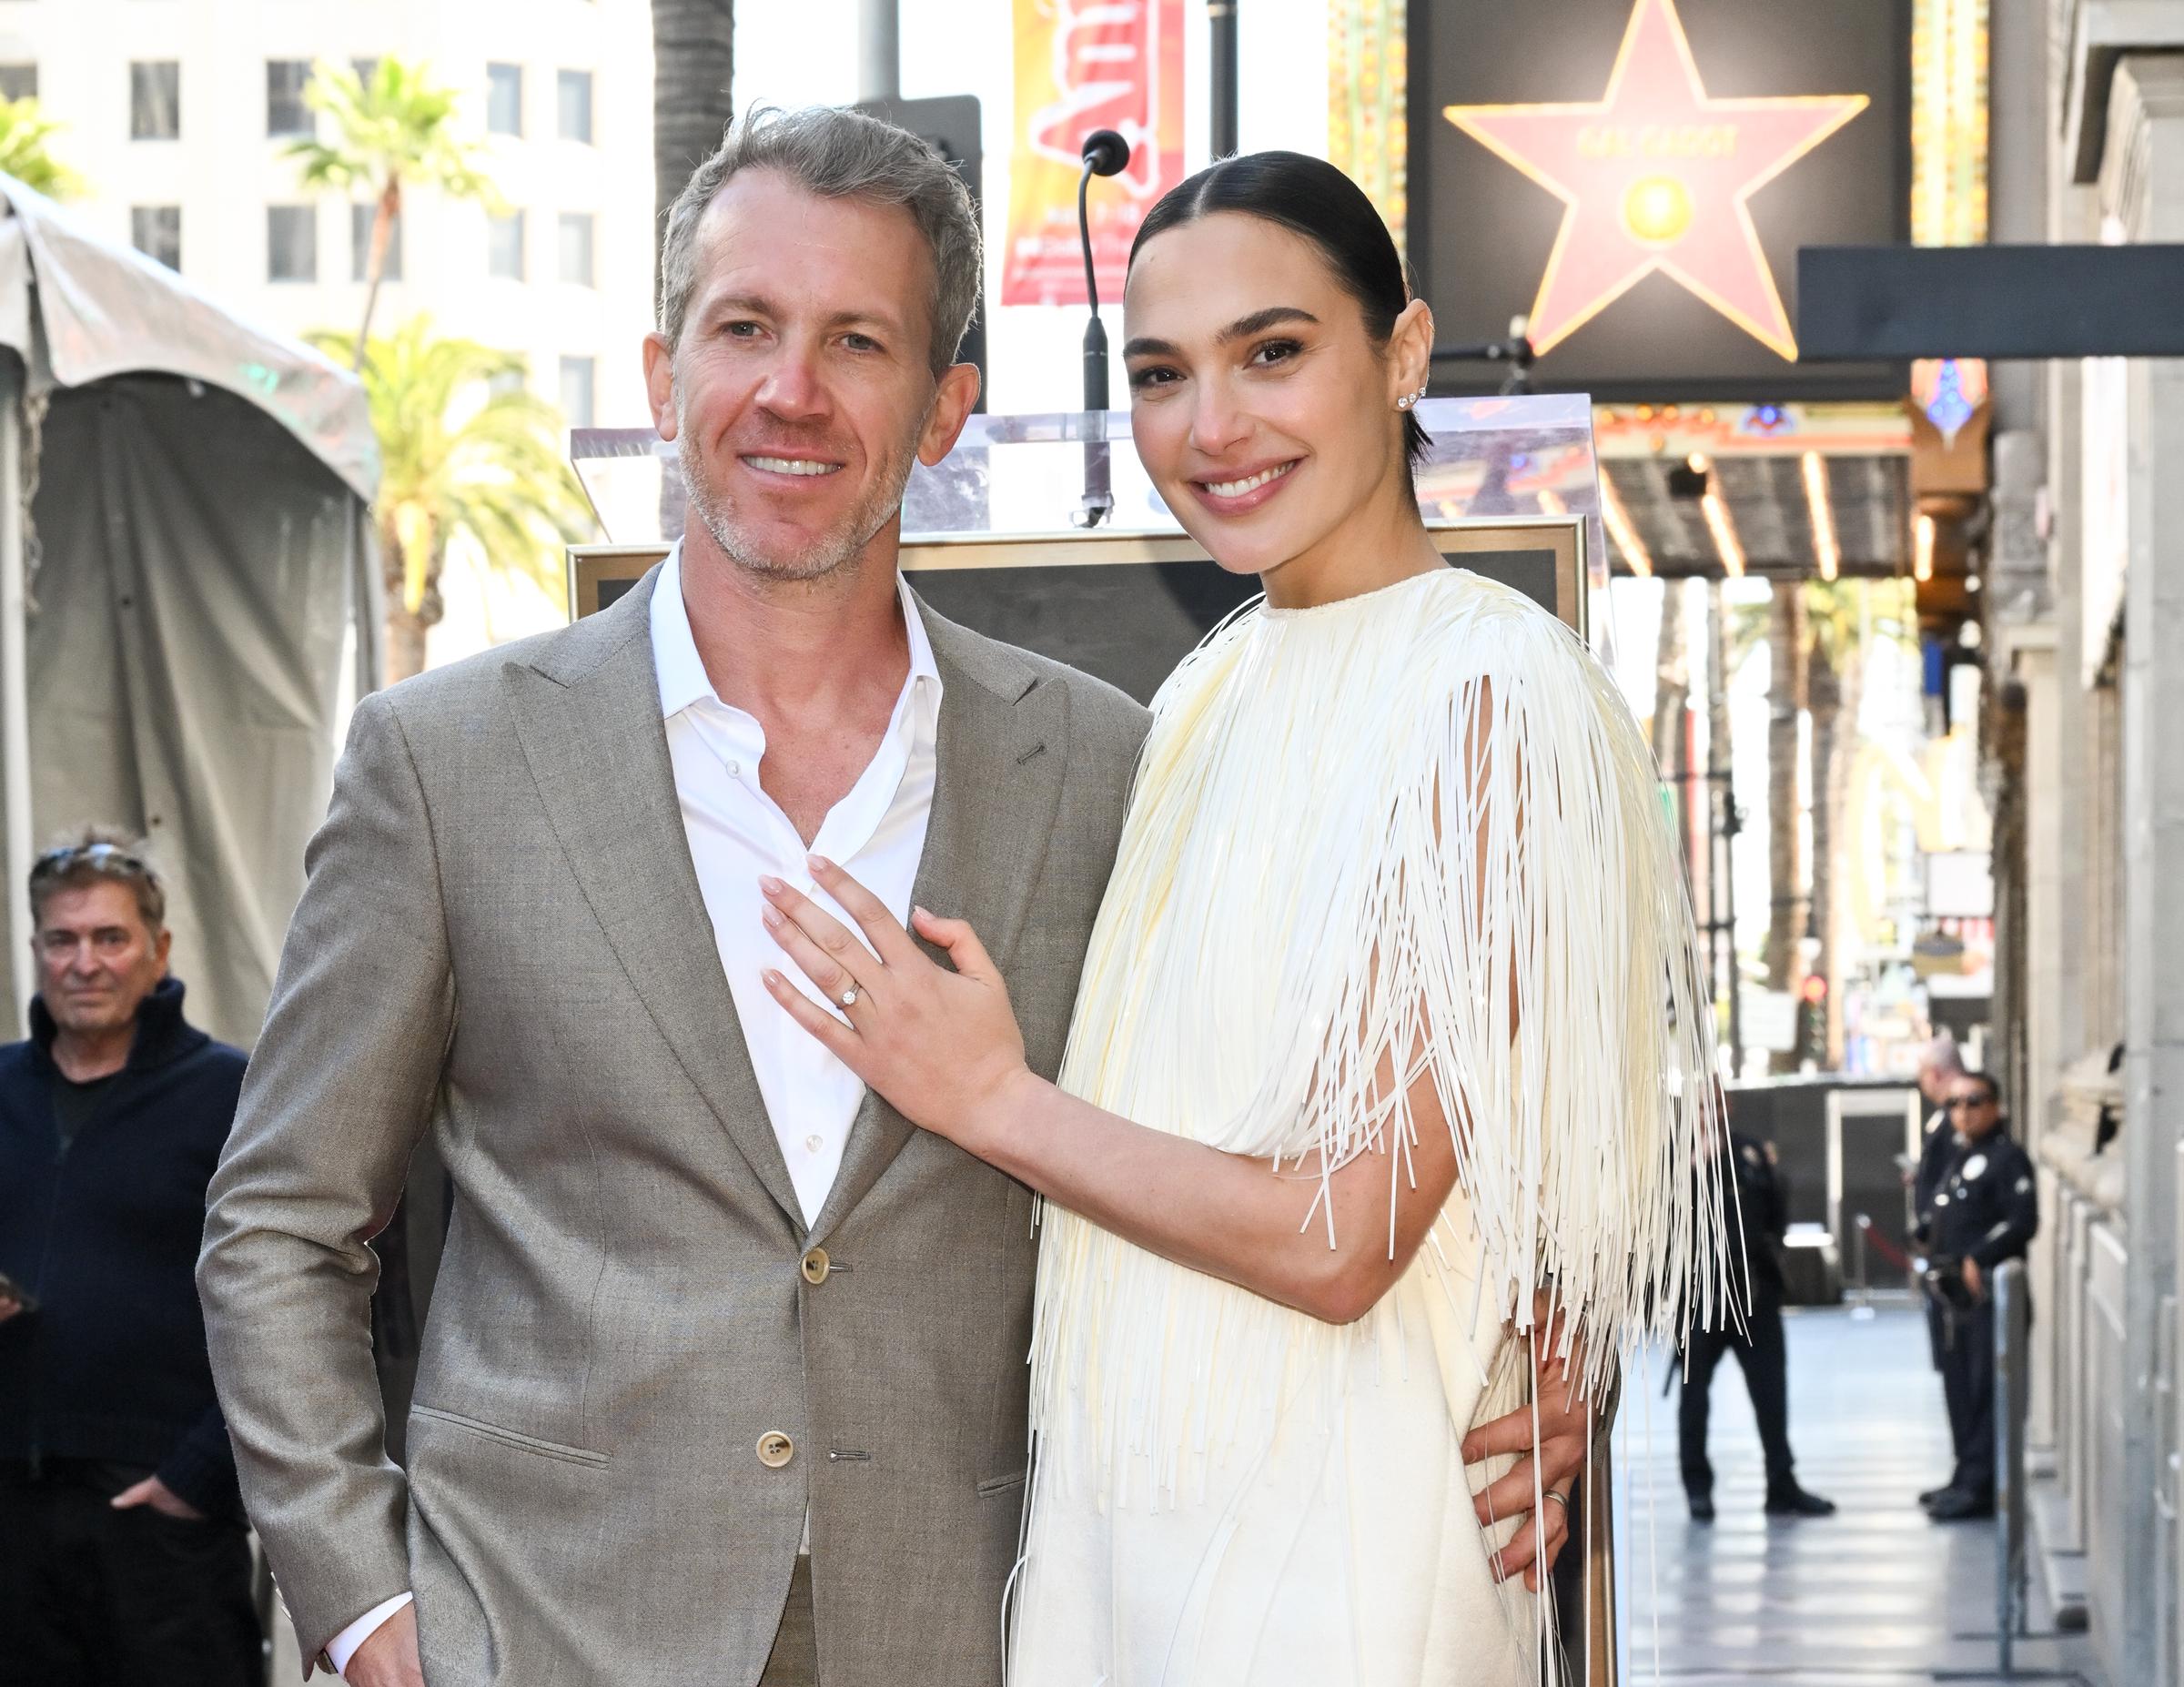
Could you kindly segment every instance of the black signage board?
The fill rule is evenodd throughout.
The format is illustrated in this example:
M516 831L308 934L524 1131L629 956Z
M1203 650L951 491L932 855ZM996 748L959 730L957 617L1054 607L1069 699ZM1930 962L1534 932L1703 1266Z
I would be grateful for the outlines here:
M1910 0L1411 0L1409 254L1443 346L1501 340L1522 316L1542 353L1532 374L1536 390L1584 390L1603 400L1756 402L1899 398L1909 383L1902 362L1795 362L1798 247L1901 243L1909 239ZM1435 392L1492 392L1502 378L1498 365L1437 364Z

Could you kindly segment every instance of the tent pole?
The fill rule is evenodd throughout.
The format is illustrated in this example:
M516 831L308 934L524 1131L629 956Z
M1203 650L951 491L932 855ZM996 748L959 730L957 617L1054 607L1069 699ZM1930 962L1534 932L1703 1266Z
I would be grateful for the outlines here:
M9 1039L23 1034L34 989L28 882L33 853L26 652L28 611L22 500L22 404L25 369L18 359L0 357L0 763L4 763L5 790L0 794L0 811L4 811L6 929L15 1025L5 1032Z

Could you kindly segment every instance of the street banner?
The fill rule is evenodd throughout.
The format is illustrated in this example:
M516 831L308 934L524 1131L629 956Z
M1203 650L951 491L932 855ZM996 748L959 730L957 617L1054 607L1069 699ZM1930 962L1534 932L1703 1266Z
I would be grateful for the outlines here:
M1016 75L1009 210L1000 301L1004 306L1087 303L1076 208L1083 136L1093 129L1112 128L1128 140L1132 159L1121 176L1095 180L1089 198L1089 226L1102 299L1119 302L1131 240L1151 204L1182 178L1184 106L1183 0L1014 0Z

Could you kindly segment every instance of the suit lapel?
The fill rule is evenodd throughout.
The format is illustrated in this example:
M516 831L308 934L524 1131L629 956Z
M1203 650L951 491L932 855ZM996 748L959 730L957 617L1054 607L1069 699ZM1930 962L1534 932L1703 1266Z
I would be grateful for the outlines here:
M774 1201L802 1227L795 1193L759 1089L692 862L668 754L650 639L649 604L657 568L622 601L553 644L531 667L511 667L515 727L551 824L582 892L642 1002L680 1063Z
M966 918L1006 972L1020 938L1059 803L1067 744L1067 692L1014 652L946 621L919 602L942 681L934 805L913 895L915 903L940 914ZM870 1091L858 1111L836 1180L811 1233L814 1242L825 1237L867 1194L915 1128Z

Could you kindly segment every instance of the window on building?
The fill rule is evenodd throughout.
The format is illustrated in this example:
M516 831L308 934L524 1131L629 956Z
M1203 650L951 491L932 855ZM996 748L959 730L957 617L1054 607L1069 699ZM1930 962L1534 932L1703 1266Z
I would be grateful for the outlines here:
M595 284L594 258L594 218L590 213L561 213L559 218L559 255L558 276L561 282L589 288Z
M361 282L369 279L369 255L377 206L369 204L351 204L352 247L352 280ZM402 280L402 227L399 214L392 222L382 272L382 279L390 283Z
M318 278L317 226L316 207L306 205L274 205L268 207L268 279L272 282L314 282Z
M133 62L130 66L131 96L131 138L138 140L168 140L179 138L179 62L171 60Z
M566 425L571 428L590 428L595 426L594 410L596 359L591 357L563 356L560 360L561 407Z
M558 76L558 132L560 138L587 144L592 142L592 76L590 71L562 69Z
M35 63L0 64L0 98L11 101L36 97L38 93L38 68Z
M137 206L131 208L132 243L136 248L173 269L180 270L181 208L177 206Z
M518 208L504 215L490 216L488 221L488 265L490 278L521 282L526 278L525 244L525 213Z
M522 367L517 367L495 371L487 378L487 389L490 398L499 398L522 392L527 383L527 372Z
M305 92L311 81L312 66L308 59L267 60L267 135L274 138L308 136L315 131L314 115L305 100Z
M488 64L487 126L489 133L517 136L522 136L522 67L512 64Z

